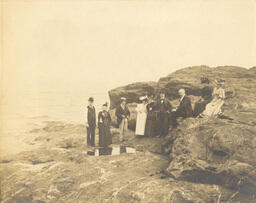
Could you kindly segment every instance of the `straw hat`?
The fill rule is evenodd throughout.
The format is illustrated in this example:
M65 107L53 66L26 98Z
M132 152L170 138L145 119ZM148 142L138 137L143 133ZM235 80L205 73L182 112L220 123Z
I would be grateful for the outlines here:
M225 80L221 79L217 79L219 80L214 80L214 82L218 85L223 85L225 82Z
M148 99L147 96L142 96L138 99L141 101L147 100Z

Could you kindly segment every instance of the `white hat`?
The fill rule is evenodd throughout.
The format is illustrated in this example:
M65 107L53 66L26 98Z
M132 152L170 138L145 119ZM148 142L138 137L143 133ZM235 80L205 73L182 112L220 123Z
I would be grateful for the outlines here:
M138 99L142 101L148 99L147 96L142 96Z
M125 97L121 97L121 100L126 101L126 98Z
M219 85L221 85L225 83L225 80L221 79L217 80L214 81L214 82Z

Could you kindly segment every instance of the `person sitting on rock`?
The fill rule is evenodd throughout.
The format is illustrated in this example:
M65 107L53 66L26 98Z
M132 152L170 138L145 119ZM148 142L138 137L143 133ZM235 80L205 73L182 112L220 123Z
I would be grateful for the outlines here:
M130 116L130 112L126 104L126 99L125 97L121 97L121 103L117 108L115 114L117 118L117 123L119 127L120 133L120 141L122 142L124 139L124 134L127 132L128 128L128 120Z
M193 112L191 104L191 100L190 99L186 94L185 89L179 89L178 93L180 97L180 100L179 105L177 109L173 109L172 112L172 116L171 114L172 119L172 123L173 127L176 127L178 123L177 122L177 118L179 117L184 118L188 118L193 116Z
M157 126L158 132L160 137L164 137L168 134L169 128L169 115L171 111L172 107L170 103L165 97L165 92L163 91L160 92L160 97L157 101L155 107L156 112L157 110Z
M224 103L225 97L225 91L223 88L224 80L215 80L215 84L216 86L213 91L212 95L212 99L211 102L206 105L205 109L199 116L199 118L208 117L216 116L220 116L222 113L221 108Z
M194 110L193 112L193 116L196 117L204 111L207 104L211 102L212 98L212 91L213 91L211 87L208 84L202 88L200 92L201 94L201 96L199 100L195 102Z

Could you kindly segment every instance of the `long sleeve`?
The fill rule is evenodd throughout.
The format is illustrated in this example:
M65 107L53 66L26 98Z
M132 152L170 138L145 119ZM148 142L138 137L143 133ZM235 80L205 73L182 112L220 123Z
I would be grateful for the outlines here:
M85 123L88 123L88 111L86 107L85 112Z
M109 112L108 111L108 116L109 122L110 124L112 120Z
M97 112L95 107L94 106L95 110L95 119L97 121L95 121L97 125L98 121Z
M118 119L119 117L120 119L121 115L120 107L117 107L116 110L115 114Z
M98 124L102 122L102 116L100 111L98 114Z
M193 114L193 112L190 99L187 97L186 97L185 101L185 105L186 117L191 117Z
M130 116L130 112L128 107L126 107L127 109L127 115Z
M172 108L172 106L168 100L166 100L167 106L167 111L171 112Z
M220 97L223 99L225 99L225 90L224 89L220 89Z
M142 105L140 104L138 104L136 108L136 111L139 113L143 112L142 111Z
M215 95L218 95L216 86L213 90L212 95L213 98L217 96Z
M176 112L176 114L180 116L185 118L190 117L193 115L193 109L192 111L191 101L189 97L184 97L182 101L181 101L179 106Z

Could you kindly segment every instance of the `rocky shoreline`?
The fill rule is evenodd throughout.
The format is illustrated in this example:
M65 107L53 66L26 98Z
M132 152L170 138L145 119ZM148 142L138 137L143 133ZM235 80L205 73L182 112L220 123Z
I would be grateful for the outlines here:
M178 154L176 147L183 152L186 145L182 148L179 148L183 138L177 138L172 142L174 157L162 155L162 143L166 143L170 139L152 138L136 138L131 130L122 145L136 148L137 152L134 154L123 154L116 156L106 156L96 157L86 156L86 150L89 149L84 142L85 138L84 132L86 128L82 125L74 125L58 122L48 122L44 128L40 129L35 129L30 132L34 135L34 140L31 140L31 145L35 142L40 142L40 146L36 150L30 151L25 151L18 154L5 157L1 161L1 202L95 202L232 202L236 201L245 202L252 202L256 199L252 194L244 193L238 190L227 187L221 184L216 184L208 182L190 180L189 177L202 177L203 173L199 171L190 170L187 164L178 166L185 154ZM114 128L112 130L114 143L118 145L117 132ZM214 171L213 167L204 165L204 170ZM189 169L188 173L182 173L185 169ZM180 171L173 172L176 166ZM188 121L190 126L192 121ZM186 178L182 177L186 174Z
M170 164L165 173L178 180L207 184L218 185L236 191L236 195L247 195L248 199L255 198L256 194L256 123L256 92L252 90L256 89L256 82L255 67L248 70L240 67L224 66L213 68L206 66L196 66L182 69L162 78L156 83L137 83L123 87L117 88L109 92L112 104L111 106L115 107L118 97L125 96L131 102L136 102L136 99L143 95L141 92L145 94L157 93L161 90L165 90L167 96L173 105L177 105L177 89L184 88L194 104L199 98L211 93L213 86L212 80L219 79L225 80L225 90L227 98L223 107L224 114L234 120L228 120L216 118L206 119L190 118L182 121L177 129L171 130L162 145L162 152L167 154L170 158ZM132 116L131 126L134 121ZM130 107L133 111L132 104Z
M134 128L135 111L134 111L136 99L147 91L156 93L160 89L165 89L172 104L176 105L177 99L176 91L180 88L185 88L194 103L203 93L202 89L206 86L211 87L211 83L201 84L201 77L210 79L219 77L226 80L226 90L229 96L223 107L225 115L232 117L233 121L222 119L203 119L191 118L181 121L177 129L170 131L167 137L163 138L134 137L134 132L130 130L124 143L119 143L117 129L111 128L114 145L122 145L132 147L138 151L134 154L123 154L116 156L107 156L95 157L86 155L86 151L90 149L86 146L85 137L86 129L84 125L78 125L59 122L47 122L43 128L34 129L28 132L30 140L26 140L27 144L34 146L32 150L24 151L17 154L1 157L0 163L1 191L1 202L7 203L20 202L52 203L59 202L167 202L175 203L192 202L212 202L216 203L225 202L256 202L256 102L256 81L255 68L247 69L236 67L222 67L212 68L204 66L182 69L156 82L146 84L138 83L115 89L110 91L111 107L115 109L119 96L127 96L133 119L130 123L130 129Z

